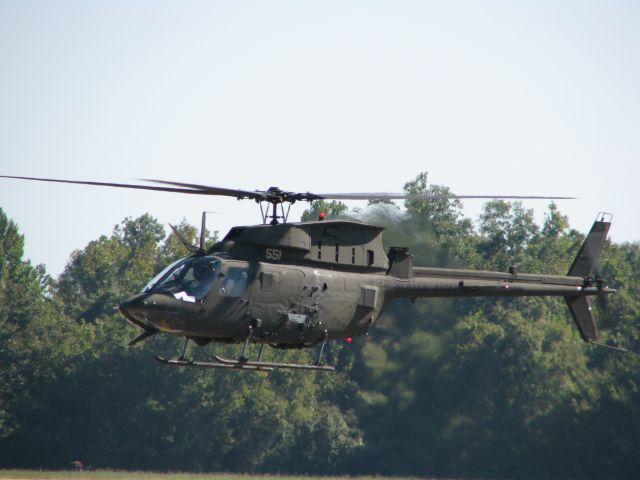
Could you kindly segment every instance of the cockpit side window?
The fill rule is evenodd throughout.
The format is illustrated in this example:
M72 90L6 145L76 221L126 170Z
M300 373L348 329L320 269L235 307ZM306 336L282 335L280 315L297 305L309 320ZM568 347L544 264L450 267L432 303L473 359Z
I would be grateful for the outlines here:
M217 278L220 268L220 263L216 260L212 261L205 261L195 262L188 268L183 277L182 285L187 286L186 291L198 300L203 299L211 289Z
M218 291L219 295L231 297L239 297L243 296L247 288L248 274L248 269L240 267L229 267L225 275L219 290Z

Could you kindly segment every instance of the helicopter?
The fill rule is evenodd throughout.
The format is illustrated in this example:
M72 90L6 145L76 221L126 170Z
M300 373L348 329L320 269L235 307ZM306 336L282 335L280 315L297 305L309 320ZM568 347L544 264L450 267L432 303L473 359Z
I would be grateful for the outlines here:
M407 247L391 247L385 252L382 241L383 227L357 221L321 218L308 222L287 222L290 208L296 201L337 200L449 199L569 199L574 197L470 195L445 195L431 196L397 193L333 193L289 192L276 187L252 191L162 180L144 180L155 185L114 183L0 175L4 178L146 190L188 194L223 196L252 200L260 205L262 224L234 227L217 243L205 249L205 211L203 215L199 245L192 245L175 227L171 227L190 254L169 265L148 282L141 292L120 303L118 308L127 321L143 331L128 344L134 345L160 332L186 338L181 354L173 359L156 356L156 360L170 366L265 371L280 369L334 371L333 366L323 364L323 356L327 342L367 334L390 301L400 298L439 297L471 297L560 296L564 299L583 341L601 345L590 299L594 295L606 296L614 292L599 275L598 263L611 223L612 214L599 213L566 276L521 272L513 265L507 272L438 268L413 265L412 255ZM186 354L189 340L200 346L215 342L242 344L238 359L214 356L205 361L187 359ZM264 345L282 349L318 347L314 362L309 364L272 362L264 359ZM258 355L252 359L248 356L251 344L259 345Z

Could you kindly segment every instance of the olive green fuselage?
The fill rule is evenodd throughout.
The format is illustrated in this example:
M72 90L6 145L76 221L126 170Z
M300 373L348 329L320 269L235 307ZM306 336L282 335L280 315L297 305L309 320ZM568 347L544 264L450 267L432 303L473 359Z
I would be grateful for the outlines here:
M148 331L169 333L190 338L200 344L216 341L238 342L247 339L286 348L311 345L325 338L336 339L364 334L370 329L387 304L395 298L490 296L563 296L568 303L584 339L597 336L586 296L611 291L599 286L588 276L565 276L519 273L514 266L509 273L500 272L414 267L407 248L392 248L388 255L383 251L380 227L349 221L329 221L268 226L236 227L206 254L200 253L174 263L150 282L143 292L122 303L120 309L128 320ZM583 271L582 262L590 257L582 251L571 270ZM586 326L580 326L580 318L587 318Z
M145 314L136 320L136 307L132 304L129 308L129 315L134 315L134 322L166 332L201 340L243 341L249 326L253 327L254 341L284 346L302 346L318 342L326 331L330 339L350 337L366 333L375 322L387 303L396 298L482 296L535 296L546 295L573 296L596 293L596 288L583 288L583 278L572 277L439 269L414 269L414 278L398 278L383 273L358 273L309 267L225 259L221 259L221 270L208 295L201 301L187 301L168 293L149 293L134 297ZM233 268L248 273L245 287L230 297L225 286L228 274Z

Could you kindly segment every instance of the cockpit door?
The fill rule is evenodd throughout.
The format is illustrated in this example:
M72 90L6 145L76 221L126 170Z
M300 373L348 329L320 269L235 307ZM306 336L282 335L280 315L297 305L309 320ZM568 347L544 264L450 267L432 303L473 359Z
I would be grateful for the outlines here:
M305 275L301 270L294 268L281 266L261 265L251 286L249 293L249 313L253 319L258 319L267 330L273 330L282 322L292 305L298 302L304 287Z

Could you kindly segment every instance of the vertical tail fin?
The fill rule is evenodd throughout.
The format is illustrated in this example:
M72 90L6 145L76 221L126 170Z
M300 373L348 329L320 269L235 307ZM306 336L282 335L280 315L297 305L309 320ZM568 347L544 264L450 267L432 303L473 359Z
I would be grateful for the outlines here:
M567 276L575 276L584 277L591 276L595 270L597 274L597 269L599 262L599 258L602 251L611 222L612 214L601 213L597 215L599 219L595 221L580 250L569 270Z
M597 286L603 294L612 293L613 291L605 287L599 276L599 260L611 222L612 214L600 213L586 238L568 272L568 276L581 277L585 278L585 286ZM570 310L571 314L583 340L590 342L598 341L598 332L589 297L583 294L578 296L565 296L564 298Z

